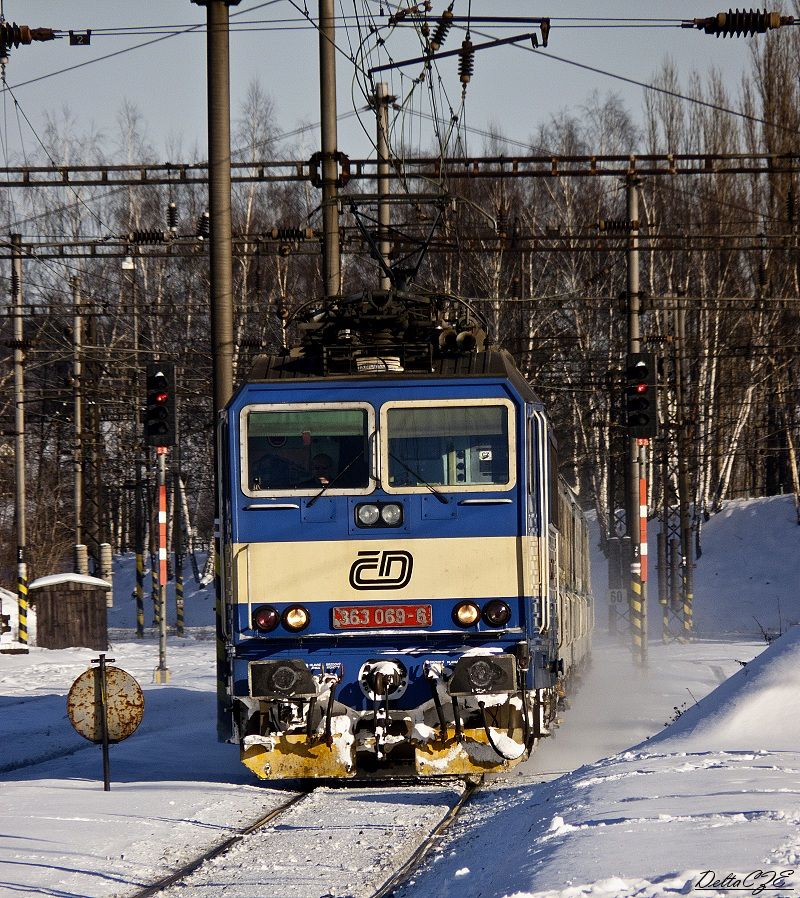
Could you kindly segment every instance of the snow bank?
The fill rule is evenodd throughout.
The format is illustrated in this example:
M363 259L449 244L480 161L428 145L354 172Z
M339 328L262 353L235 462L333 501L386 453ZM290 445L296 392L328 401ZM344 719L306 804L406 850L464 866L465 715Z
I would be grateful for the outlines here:
M798 746L798 722L800 718L800 626L795 626L774 642L762 653L698 703L683 713L673 724L647 743L649 748L679 745L687 749L720 750L795 750Z
M760 627L777 633L800 621L797 599L800 582L800 537L793 496L786 495L726 502L722 510L703 524L701 534L702 554L697 563L695 574L695 622L698 634L719 636L725 634L759 634Z
M461 833L401 897L452 898L466 894L497 898L661 898L693 892L707 882L762 872L763 878L752 880L753 888L770 882L776 872L794 869L800 859L800 801L795 781L800 764L797 721L800 717L800 627L794 627L659 734L618 755L592 763L551 782L525 786L505 784L478 798L461 827ZM800 872L785 879L785 895L798 893ZM470 858L469 870L464 873L464 859Z

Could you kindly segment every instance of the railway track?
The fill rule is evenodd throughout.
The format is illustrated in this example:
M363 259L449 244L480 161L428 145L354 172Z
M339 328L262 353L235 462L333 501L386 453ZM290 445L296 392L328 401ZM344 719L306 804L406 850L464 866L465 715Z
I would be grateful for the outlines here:
M228 851L236 844L250 834L267 826L277 818L285 813L310 793L303 792L293 795L285 802L277 807L272 809L241 830L187 863L173 873L153 884L134 893L130 898L151 898L164 892L171 886L188 878L196 870L204 864L213 860Z
M246 827L161 880L135 892L126 894L126 898L179 895L183 898L216 898L224 890L240 898L390 898L421 864L478 789L479 782L450 781L435 785L357 785L318 786L307 792L297 793Z

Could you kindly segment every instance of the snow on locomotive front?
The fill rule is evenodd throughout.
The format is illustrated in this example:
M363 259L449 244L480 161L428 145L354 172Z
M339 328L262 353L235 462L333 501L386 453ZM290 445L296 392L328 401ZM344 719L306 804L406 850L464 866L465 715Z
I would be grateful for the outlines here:
M240 743L243 763L262 778L347 777L369 774L454 775L504 769L524 759L554 718L565 663L579 665L588 649L588 598L558 587L557 532L552 525L555 483L552 442L542 406L506 352L486 346L480 328L447 329L434 299L425 303L393 294L362 294L313 317L305 347L279 356L261 357L227 407L221 434L223 484L221 533L226 687L221 715L230 739ZM559 610L573 632L558 630Z

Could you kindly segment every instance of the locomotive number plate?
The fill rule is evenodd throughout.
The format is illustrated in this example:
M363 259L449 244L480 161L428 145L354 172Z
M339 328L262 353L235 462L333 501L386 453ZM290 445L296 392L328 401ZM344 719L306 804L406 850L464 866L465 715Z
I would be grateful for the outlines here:
M375 606L339 606L333 608L333 629L392 629L404 627L429 627L432 623L432 605L399 605L394 604Z

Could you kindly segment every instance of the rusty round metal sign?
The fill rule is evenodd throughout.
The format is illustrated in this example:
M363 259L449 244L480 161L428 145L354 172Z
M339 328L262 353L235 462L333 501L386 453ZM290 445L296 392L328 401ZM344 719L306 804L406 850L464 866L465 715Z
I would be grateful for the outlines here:
M134 733L142 720L144 709L144 697L140 685L129 673L114 666L105 665L108 738L110 743L120 742ZM79 676L71 686L67 699L67 711L71 724L80 735L94 743L102 743L101 709L102 705L100 668L90 668Z

